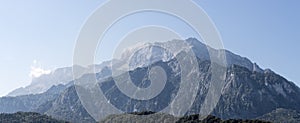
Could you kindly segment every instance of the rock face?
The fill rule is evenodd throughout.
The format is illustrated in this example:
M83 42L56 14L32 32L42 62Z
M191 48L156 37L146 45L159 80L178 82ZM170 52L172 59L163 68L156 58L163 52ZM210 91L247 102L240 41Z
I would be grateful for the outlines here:
M62 119L68 121L76 123L87 122L85 123L95 122L95 121L87 112L81 104L81 103L78 97L74 86L73 86L63 91L60 96L54 100L48 102L43 105L41 105L37 111L41 113L46 114L58 119Z
M228 70L227 78L226 79L227 83L223 89L223 93L217 106L213 113L222 118L241 118L245 119L254 118L262 115L278 108L283 108L287 109L300 110L300 90L297 86L278 75L272 72L266 71L263 73L253 72L243 67L232 65Z
M239 119L249 119L258 117L270 112L277 108L300 110L300 90L297 86L278 75L272 72L265 71L264 73L256 72L251 71L244 67L233 65L227 69L226 85L222 89L222 94L217 105L212 113L212 114L224 119L228 119L232 118ZM169 78L164 90L158 97L145 102L131 99L122 93L115 84L112 78L109 78L100 84L101 89L105 94L110 103L126 112L143 111L147 110L157 112L161 110L164 106L169 105L176 94L178 90L180 82L180 76L170 69L168 65L172 64L173 60L168 62L158 62L153 65L155 66L160 65L166 70ZM199 89L195 102L188 114L195 114L200 113L201 106L207 93L207 88L210 81L210 74L209 70L210 62L208 61L200 62L201 76L201 80L196 81L201 83ZM147 81L147 77L144 76L147 72L148 68L137 69L131 72L131 77L136 78L143 77L136 81L138 82ZM135 83L138 85L142 83ZM160 105L153 105L155 104L162 104Z

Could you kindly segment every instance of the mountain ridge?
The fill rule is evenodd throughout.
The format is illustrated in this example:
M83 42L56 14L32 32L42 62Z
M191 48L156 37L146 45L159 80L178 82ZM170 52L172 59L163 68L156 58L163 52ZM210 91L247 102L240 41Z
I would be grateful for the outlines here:
M68 84L68 83L74 79L73 72L73 67L64 67L55 69L55 70L48 74L44 74L39 77L35 78L33 78L29 86L23 87L18 88L12 91L5 96L9 97L13 97L25 95L34 94L39 94L45 92L50 88L53 86L61 84L64 85ZM86 68L81 67L82 70L86 73L92 73L101 71L102 69L110 64L110 61L106 62L104 62L100 64L91 65Z
M249 59L234 54L225 50L229 60L226 67L226 75L225 84L221 92L221 96L216 106L211 114L222 119L251 119L259 117L269 113L279 108L300 111L300 90L298 86L279 75L269 69L262 70L256 63L252 63ZM150 48L146 48L144 52L142 48L137 54L132 54L133 61L138 61L143 63L143 61L150 60L146 66L133 62L132 68L129 72L135 85L143 87L148 80L147 76L151 67L155 66L159 66L164 69L169 78L164 92L157 96L163 97L164 101L157 98L144 103L141 101L132 100L121 93L111 76L112 72L111 66L103 66L95 75L100 88L105 94L108 101L125 112L145 111L146 110L155 112L159 112L161 108L170 104L172 100L177 93L181 73L180 72L180 67L176 59L167 55L157 56L153 60L151 55L163 54L159 48L156 52ZM93 122L95 121L90 114L88 114L77 95L73 82L69 87L68 87L55 98L47 101L43 104L39 105L35 111L52 116L55 118L65 120L76 122L84 121L85 122ZM196 42L196 39L188 39L191 44L194 44L193 50L197 57L200 79L194 82L200 83L196 98L192 106L186 115L190 115L199 113L205 100L205 96L208 92L208 88L211 81L211 66L217 64L212 62L208 56L208 50L203 50L204 44ZM93 74L86 74L78 78L88 82ZM211 49L215 56L216 55L223 50L215 50ZM149 57L137 57L147 53L147 52L151 52ZM157 107L153 106L154 103L163 104ZM121 67L123 62L118 61ZM177 44L173 42L170 46ZM181 55L182 58L183 56L179 53L175 55ZM153 51L158 53L152 53ZM201 45L197 47L196 45Z

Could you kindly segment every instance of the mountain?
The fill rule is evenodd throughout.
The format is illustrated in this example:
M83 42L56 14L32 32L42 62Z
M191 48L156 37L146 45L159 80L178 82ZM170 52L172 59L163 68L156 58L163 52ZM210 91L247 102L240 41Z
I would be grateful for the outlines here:
M58 86L53 86L45 92L40 94L33 94L20 96L12 97L1 97L0 100L0 112L3 113L14 113L20 111L26 112L31 111L32 111L41 105L47 102L55 99L59 96L61 92L67 88L69 86L61 85L56 85Z
M268 69L263 70L246 58L241 57L226 50L226 59L230 62L227 62L225 85L222 89L222 93L216 106L211 114L224 119L250 119L258 117L268 113L278 108L291 109L299 111L300 94L300 90L296 85ZM180 66L174 57L169 58L169 55L163 55L159 57L157 55L164 54L160 49L150 48L149 47L144 50L142 46L139 52L135 53L132 58L134 62L132 62L132 69L129 73L134 84L143 87L149 80L148 76L150 68L154 66L160 66L165 71L168 78L164 90L157 97L145 102L129 98L119 90L114 80L119 77L125 83L129 81L125 79L122 74L113 79L112 77L101 78L101 73L97 74L100 88L109 102L121 110L125 112L145 111L145 110L157 112L169 104L177 93L180 86ZM208 88L211 81L211 69L212 64L206 54L205 56L202 52L209 53L202 49L204 45L194 39L188 39L189 44L192 44L195 54L202 54L197 57L200 73L200 79L195 81L196 83L200 83L195 101L191 108L187 114L196 114L201 111L201 107L208 92ZM55 106L51 107L51 110L61 111L60 105L65 105L60 101L55 101L58 102ZM173 46L176 47L175 44L180 44L178 40L174 40L164 44L166 45L170 43L169 47ZM75 88L73 88L59 97L67 97L71 93L75 92ZM91 76L86 75L79 78L85 82L89 81ZM141 65L138 63L151 59L146 66ZM221 50L209 49L216 54ZM185 55L181 55L182 51L175 54L184 58ZM138 57L144 54L150 55L147 57ZM78 102L73 101L69 104L77 104ZM157 56L153 58L151 55L152 53ZM63 107L75 107L73 106L67 105ZM106 67L106 71L110 71L110 69ZM57 116L62 116L59 112ZM55 112L54 114L49 114L56 116ZM105 72L109 74L112 74L109 72ZM77 109L79 112L81 108Z
M16 112L18 113L10 114L0 114L0 122L3 123L69 123L66 121L58 120L46 115L42 115L37 113L31 112Z
M0 107L5 106L13 109L3 109L3 111L14 111L21 110L38 112L42 114L46 114L58 119L74 122L96 122L92 117L96 114L89 114L78 96L76 89L80 89L88 92L92 89L101 90L104 94L106 100L101 100L111 104L126 113L147 111L158 112L170 105L176 108L175 112L165 111L161 113L171 114L165 116L168 117L184 110L172 103L178 93L183 93L182 97L186 100L178 102L178 106L187 105L185 101L190 99L188 93L194 89L185 90L185 92L180 92L182 75L187 76L184 82L197 83L198 90L195 95L195 99L187 111L184 115L191 115L198 114L207 107L203 107L206 98L210 93L211 88L216 93L220 91L220 98L211 97L212 101L218 101L210 114L224 120L235 119L255 119L259 118L272 121L281 120L276 117L271 117L277 115L284 116L284 112L293 112L296 122L299 118L296 112L300 112L300 89L293 83L269 69L263 70L257 64L253 63L248 59L232 53L223 49L219 50L207 47L196 39L191 38L182 42L188 42L188 46L180 48L182 41L176 40L160 43L147 44L128 49L119 60L110 61L98 69L96 75L96 83L92 82L94 74L86 74L74 80L76 85L77 80L84 82L82 87L76 87L72 84L61 91L54 91L57 95L46 100L33 103L39 97L34 95L25 95L26 99L32 100L31 105L26 108L21 107L28 102L23 99L18 99L23 96L9 97L9 100L1 104L0 98ZM136 86L143 88L150 86L151 80L149 77L151 70L156 67L161 68L166 77L166 82L164 87L158 95L148 100L139 100L130 98L120 90L116 83L117 79L123 83L132 82ZM194 68L188 69L182 69L181 65L190 64L192 63L185 57L189 55L183 49L186 48L191 48L197 57L198 66L194 67L200 71L196 73ZM220 56L223 51L227 59L226 66L221 65L216 62L212 62L209 55ZM122 73L112 76L114 68L118 68L122 69L125 64L124 60L129 60L129 69L128 74ZM222 88L215 88L211 86L215 82L220 82L221 77L225 80ZM168 47L177 51L171 54L167 51L160 48L160 46ZM219 71L224 71L224 73L214 78L213 72ZM89 104L100 106L99 102L94 102L89 100ZM284 109L283 113L273 113L277 109ZM183 60L185 64L180 64L179 60ZM104 109L93 107L97 111ZM131 76L131 82L126 76ZM163 79L162 76L156 80ZM49 90L41 94L46 94ZM8 105L11 101L13 105ZM289 121L285 118L284 121ZM182 70L186 72L185 75ZM35 107L34 109L29 107Z
M9 97L25 95L34 94L39 94L44 92L54 85L58 85L60 84L64 85L67 84L74 79L73 74L72 67L66 67L62 68L59 68L49 74L44 74L39 77L35 78L33 78L31 84L25 87L17 88L19 89L14 90L7 95ZM96 73L100 71L103 67L108 66L109 66L110 62L103 62L102 64L94 65L92 65L87 68L81 68L84 69L85 73Z
M122 61L129 61L129 69L132 70L139 67L145 67L156 62L161 60L164 61L168 61L174 58L178 53L182 52L182 49L190 48L194 51L196 56L202 60L210 60L209 52L218 54L224 50L217 50L210 47L202 43L194 38L190 38L184 41L190 45L183 47L183 40L174 40L165 42L155 43L150 43L142 44L132 47L126 49L122 54L122 58L100 63L102 64L91 65L86 68L82 68L85 73L96 73L100 72L103 68L111 65L112 63L116 67L120 68L128 63ZM66 67L62 68L59 68L49 74L44 74L37 78L33 78L31 84L25 87L19 88L9 93L7 96L16 96L32 94L37 94L42 93L49 89L51 86L61 84L66 84L74 79L73 74L72 67ZM253 63L248 59L232 53L232 52L225 50L225 53L227 62L227 66L234 65L232 64L243 66L249 69L249 70L261 72L263 71L257 64ZM160 47L166 47L176 52L172 53L167 50Z
M23 87L17 89L9 93L7 96L17 96L33 94L37 94L42 93L49 89L51 86L61 84L65 84L73 80L72 71L72 67L66 67L64 68L60 68L54 71L49 74L44 74L39 77L35 78L33 78L31 84L23 88Z

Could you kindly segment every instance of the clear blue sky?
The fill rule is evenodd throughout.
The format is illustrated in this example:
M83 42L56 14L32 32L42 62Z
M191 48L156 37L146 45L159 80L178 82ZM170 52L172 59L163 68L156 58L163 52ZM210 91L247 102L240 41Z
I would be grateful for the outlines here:
M58 67L69 66L72 64L73 49L75 45L75 41L84 22L98 6L102 4L104 0L14 0L0 0L0 47L0 96L6 94L12 90L29 84L31 67L40 67L46 70L52 70ZM300 0L290 0L286 1L282 0L223 0L195 0L207 13L214 22L222 37L225 48L230 50L240 55L245 56L257 63L263 68L270 68L288 79L300 85L300 78L299 74L300 66L300 60L299 56L300 50L300 23ZM198 13L191 13L196 16ZM190 34L184 34L186 37Z

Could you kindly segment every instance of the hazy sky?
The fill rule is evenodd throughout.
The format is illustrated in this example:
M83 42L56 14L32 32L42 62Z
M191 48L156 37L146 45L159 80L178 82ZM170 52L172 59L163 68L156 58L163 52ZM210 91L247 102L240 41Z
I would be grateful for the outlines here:
M80 30L86 20L104 0L22 0L0 0L0 46L0 96L4 95L16 88L30 84L31 77L37 76L41 73L46 73L58 67L69 66L72 64L73 49ZM195 0L207 13L214 22L222 37L225 48L230 50L240 55L245 56L258 64L263 68L270 68L288 79L300 85L300 78L299 74L300 66L300 60L299 56L300 50L300 23L300 1L298 0L234 0ZM163 24L167 21L162 17L155 19ZM189 31L182 30L183 35L186 37L190 36ZM197 16L197 12L192 14ZM178 27L178 30L182 28Z

